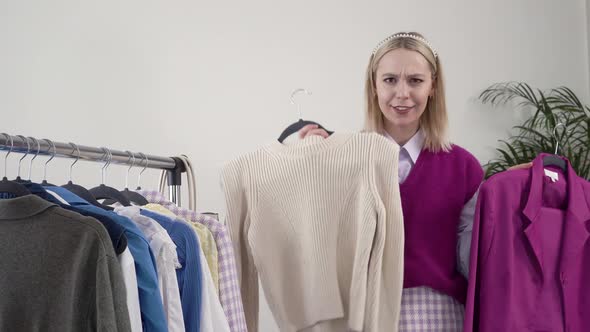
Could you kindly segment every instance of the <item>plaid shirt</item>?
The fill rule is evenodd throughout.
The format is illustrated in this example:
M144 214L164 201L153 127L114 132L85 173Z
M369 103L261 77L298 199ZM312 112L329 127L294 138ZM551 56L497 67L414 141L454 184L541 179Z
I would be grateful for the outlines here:
M228 321L231 332L247 332L247 327L243 307L238 278L234 254L232 244L226 226L213 218L177 206L168 200L159 191L141 190L137 192L145 197L150 203L160 204L180 217L193 222L197 222L203 224L210 230L214 237L218 251L219 273L219 289L220 301Z

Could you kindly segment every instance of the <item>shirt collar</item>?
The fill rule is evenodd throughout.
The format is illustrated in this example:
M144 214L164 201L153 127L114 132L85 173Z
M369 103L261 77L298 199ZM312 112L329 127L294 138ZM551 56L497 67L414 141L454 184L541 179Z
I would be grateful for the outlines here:
M405 144L399 148L407 151L413 163L417 163L416 162L424 145L425 137L423 131L419 129L406 144ZM384 136L390 140L394 142L396 141L384 130Z
M34 195L27 195L23 196L10 199L4 199L0 200L0 220L12 220L26 218L39 214L48 209L57 205Z
M68 190L64 188L58 187L49 186L46 188L54 192L62 198L71 205L75 206L84 205L91 205L91 204L73 193Z

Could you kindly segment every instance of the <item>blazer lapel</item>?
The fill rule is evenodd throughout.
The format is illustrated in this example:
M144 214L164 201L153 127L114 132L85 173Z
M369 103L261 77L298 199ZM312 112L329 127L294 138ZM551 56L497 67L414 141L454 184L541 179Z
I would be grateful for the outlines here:
M541 279L543 276L543 267L541 258L543 254L540 232L540 224L535 222L539 219L539 213L542 202L542 198L543 182L542 184L543 168L542 155L538 155L533 162L533 166L529 172L530 183L527 201L523 213L527 217L524 221L524 233L528 241L532 253L534 257L534 263L538 269Z

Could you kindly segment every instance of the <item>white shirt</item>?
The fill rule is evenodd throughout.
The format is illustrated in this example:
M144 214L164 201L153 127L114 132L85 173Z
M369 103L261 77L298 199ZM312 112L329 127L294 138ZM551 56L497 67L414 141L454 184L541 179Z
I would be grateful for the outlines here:
M127 207L117 206L115 212L132 220L140 229L144 234L155 256L159 286L167 320L169 332L185 332L184 320L177 278L175 269L180 266L175 245L165 229L155 221L150 218L140 214L140 207L136 206L131 206Z
M128 247L118 257L123 273L123 278L126 286L127 304L129 313L132 332L143 332L139 298L135 264L134 259Z
M398 172L399 184L403 183L408 176L411 170L415 164L419 156L424 145L425 137L422 130L418 130L407 143L400 147ZM385 131L385 137L389 139L394 142L396 141Z

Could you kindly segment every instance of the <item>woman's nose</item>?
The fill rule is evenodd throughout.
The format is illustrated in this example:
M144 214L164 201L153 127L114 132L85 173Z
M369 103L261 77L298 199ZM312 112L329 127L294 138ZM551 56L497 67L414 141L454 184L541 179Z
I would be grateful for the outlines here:
M404 82L403 81L396 85L396 97L402 99L407 99L409 96L409 89L408 85Z

